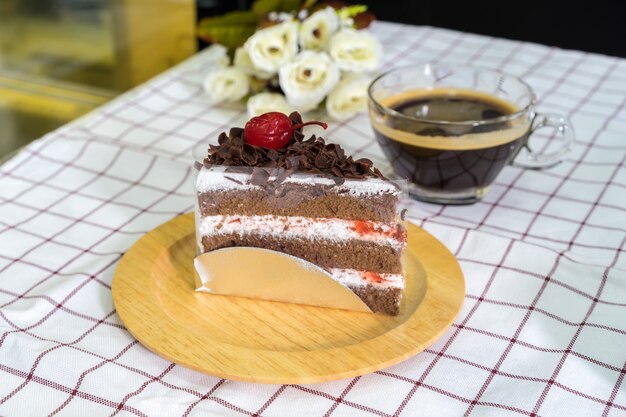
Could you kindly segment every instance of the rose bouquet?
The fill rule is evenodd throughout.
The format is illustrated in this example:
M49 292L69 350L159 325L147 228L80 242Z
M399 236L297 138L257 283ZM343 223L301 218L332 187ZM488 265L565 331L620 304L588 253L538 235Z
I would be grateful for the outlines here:
M247 109L250 117L270 111L289 113L294 110L305 112L324 106L328 115L337 120L344 120L366 109L368 84L372 73L381 63L382 47L379 41L366 29L373 17L364 6L316 5L314 1L309 0L302 4L298 1L257 0L250 12L236 12L217 18L206 19L200 23L199 32L201 37L215 43L212 47L222 54L221 64L213 68L204 81L205 91L213 103L247 100ZM272 7L280 9L268 11Z

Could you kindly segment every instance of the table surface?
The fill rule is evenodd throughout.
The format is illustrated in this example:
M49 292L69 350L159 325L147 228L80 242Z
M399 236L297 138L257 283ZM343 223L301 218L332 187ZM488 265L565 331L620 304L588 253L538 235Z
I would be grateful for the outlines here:
M626 416L626 166L626 60L427 27L418 27L377 22L373 29L385 45L385 67L420 62L441 62L480 65L519 75L537 90L539 111L562 113L572 120L577 136L573 150L558 167L541 172L507 166L483 202L459 207L409 203L410 218L440 239L457 256L466 277L467 293L461 314L442 338L424 352L394 367L353 379L313 385L258 385L222 380L179 367L145 350L125 329L113 309L110 288L114 270L122 254L146 232L177 215L192 210L190 151L197 143L215 140L219 132L246 121L241 105L210 107L202 93L200 81L213 59L210 53L200 54L81 119L33 143L0 168L0 416L84 415L191 416L195 415L306 416L454 416L463 415ZM369 157L385 168L385 161L372 136L366 114L331 125L326 135L360 157ZM535 134L532 146L540 148L549 143L549 136Z

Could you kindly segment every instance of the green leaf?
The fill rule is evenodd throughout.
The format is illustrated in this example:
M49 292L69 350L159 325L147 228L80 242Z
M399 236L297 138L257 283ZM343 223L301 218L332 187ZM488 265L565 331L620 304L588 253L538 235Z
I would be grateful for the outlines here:
M305 0L304 4L302 5L302 9L304 9L308 10L312 8L317 2L317 0Z
M234 11L221 16L205 18L200 21L198 27L198 36L208 42L221 44L228 48L231 52L244 43L255 31L260 19L259 15L250 11Z
M256 0L252 7L252 11L257 14L262 16L267 14L271 12L287 12L296 11L300 10L301 6L301 0Z
M362 13L366 12L368 8L366 5L350 5L352 6L345 7L339 10L338 13L341 18L348 18L353 17Z

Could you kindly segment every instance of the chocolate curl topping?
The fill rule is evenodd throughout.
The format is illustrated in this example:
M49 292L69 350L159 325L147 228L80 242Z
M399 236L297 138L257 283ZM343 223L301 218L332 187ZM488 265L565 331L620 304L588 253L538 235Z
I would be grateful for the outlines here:
M218 145L209 145L208 155L203 161L205 165L220 165L238 167L283 168L285 173L301 172L334 176L343 179L364 179L368 177L385 178L378 169L374 168L371 160L363 158L355 160L346 154L344 150L340 145L331 143L327 144L323 138L313 135L305 140L301 128L295 129L288 143L284 148L277 150L268 149L248 144L245 139L243 128L231 128L228 134L221 133L218 138ZM292 125L302 124L302 118L298 112L294 112L289 115ZM267 180L263 174L255 174L255 182L261 183Z

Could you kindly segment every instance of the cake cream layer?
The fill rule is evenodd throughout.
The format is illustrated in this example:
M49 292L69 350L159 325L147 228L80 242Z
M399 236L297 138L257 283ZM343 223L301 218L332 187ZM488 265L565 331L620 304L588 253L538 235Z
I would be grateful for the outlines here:
M199 207L202 216L239 214L244 215L268 215L336 218L377 221L389 223L394 222L398 211L398 196L400 191L396 185L387 181L375 178L363 180L348 180L338 185L331 178L311 175L293 174L276 182L275 176L269 176L263 185L250 184L253 175L247 173L227 172L222 168L203 169L198 173L197 184Z
M217 167L202 168L198 174L196 184L198 192L208 192L218 190L222 191L227 190L245 190L258 189L263 188L259 185L251 184L249 181L251 177L252 169L250 173L238 172L228 172L228 167ZM357 180L347 179L338 187L351 195L357 196L383 194L389 193L397 196L400 192L397 186L388 181L376 178L369 178L366 180ZM317 175L298 173L294 173L284 179L281 183L303 185L321 185L336 186L335 181L331 178ZM270 183L276 179L276 175L270 175L266 182Z
M272 219L268 215L264 222L254 218L263 216L214 216L207 218L199 218L199 244L202 253L228 247L258 247L277 251L301 258L325 268L355 269L380 273L398 274L402 272L401 257L405 246L406 232L402 225L398 224L394 226L385 225L383 229L375 232L375 227L384 225L368 222L352 222L335 219L321 219L320 223L312 219L303 219L301 224L290 221L290 218ZM358 231L350 227L364 227Z
M402 274L375 273L370 271L362 271L350 269L329 268L327 271L333 278L342 284L351 287L363 287L370 286L380 288L404 288L404 279Z
M217 215L200 218L200 236L213 236L217 234L256 234L262 236L278 236L286 238L298 238L310 240L343 241L360 240L377 244L390 246L396 250L401 250L406 244L406 232L401 224L388 224L376 222L348 220L333 218L312 218L297 216L275 216L271 215L255 216L227 215L229 216Z

